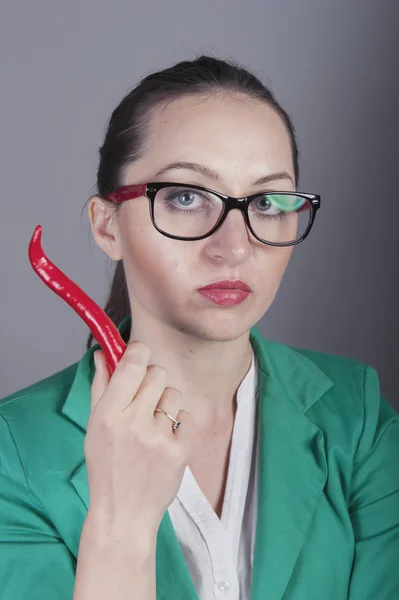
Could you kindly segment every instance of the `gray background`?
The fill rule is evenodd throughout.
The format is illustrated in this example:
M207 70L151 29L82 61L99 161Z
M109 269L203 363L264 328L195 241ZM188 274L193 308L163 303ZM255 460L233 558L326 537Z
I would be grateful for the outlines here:
M302 156L300 190L321 194L323 203L313 232L304 244L297 246L274 304L260 324L265 335L285 343L353 357L369 363L378 370L384 395L399 409L397 385L398 285L398 256L399 194L396 174L398 166L398 45L399 6L397 0L184 0L134 2L108 1L2 0L0 19L1 101L0 120L1 231L0 397L45 377L79 359L84 350L87 328L74 312L39 280L28 263L27 247L36 224L43 224L43 247L51 259L103 306L112 267L90 237L88 215L81 216L81 208L94 189L97 153L110 112L142 75L203 52L237 59L266 81L292 116L297 129Z

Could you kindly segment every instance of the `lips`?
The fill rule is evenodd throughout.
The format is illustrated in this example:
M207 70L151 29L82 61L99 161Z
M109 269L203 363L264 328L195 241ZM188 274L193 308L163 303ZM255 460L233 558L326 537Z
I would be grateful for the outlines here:
M239 280L222 280L224 281L215 282L201 288L199 290L241 290L247 292L252 292L248 285L243 282Z
M211 283L209 285L199 289L198 292L205 298L215 304L220 305L229 306L239 304L243 302L247 298L251 291L248 285L243 282L238 280L233 281L227 280Z

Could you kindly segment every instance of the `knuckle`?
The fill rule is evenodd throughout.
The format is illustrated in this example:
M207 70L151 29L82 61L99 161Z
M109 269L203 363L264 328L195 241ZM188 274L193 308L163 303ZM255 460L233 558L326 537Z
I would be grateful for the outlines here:
M179 390L173 387L166 387L162 395L160 400L161 404L167 406L171 410L177 413L179 410L182 403L182 396Z
M151 365L147 368L147 372L150 377L164 381L166 381L167 374L166 369L158 365L154 364L155 365Z
M118 363L115 370L121 372L127 370L138 374L143 372L146 368L146 363L144 361L142 356L137 353L133 352L128 352L127 349L122 359Z
M125 353L127 359L131 359L135 362L142 365L147 365L151 352L149 347L145 343L135 340L133 340L128 343Z
M96 445L98 439L103 441L101 442L108 444L115 437L115 423L109 414L98 415L98 413L90 422L87 429L87 433L84 439L84 447L85 451L89 450L93 444Z
M127 372L133 377L144 376L146 369L145 365L140 364L135 361L132 359L126 361L122 364L123 363L119 363L120 365L119 371L122 372L122 371Z
M148 435L144 435L138 431L137 436L137 440L142 447L146 448L146 450L151 456L155 457L162 456L165 451L165 444L164 437L160 431L155 431Z
M182 395L181 393L178 389L171 386L167 386L164 391L163 396L164 396L168 399L167 400L172 402L176 404L180 403L182 399Z
M140 447L145 448L152 444L153 441L151 436L148 435L148 432L144 432L143 429L138 427L133 423L130 427L130 432L132 439L134 439L135 443L139 445Z
M114 427L114 420L109 412L104 412L101 416L98 421L98 427L100 431L100 433L108 433L113 431Z

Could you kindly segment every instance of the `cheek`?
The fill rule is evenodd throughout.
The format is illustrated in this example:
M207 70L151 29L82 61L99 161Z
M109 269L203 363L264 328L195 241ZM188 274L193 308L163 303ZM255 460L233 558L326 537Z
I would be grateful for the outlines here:
M183 248L176 245L176 241L168 239L157 232L152 226L148 227L135 226L124 238L124 244L123 253L126 275L132 286L132 290L137 293L146 289L157 293L157 295L170 293L171 289L180 283L180 287L186 281L190 273L188 261Z
M280 248L278 249L279 253L275 253L278 255L278 267L281 274L280 277L281 277L286 269L287 266L293 251L293 247L291 245L290 247Z
M269 283L263 287L264 291L262 294L262 310L267 311L274 300L280 287L281 281L286 269L292 253L292 247L286 248L273 248L271 257L270 255L264 267L264 272L263 279Z
M266 307L271 303L277 292L292 253L292 247L279 248L277 247L270 247L262 252L262 256L257 262L257 279L258 283L257 288L259 299L262 305L266 302Z
M258 259L259 270L267 277L273 280L280 280L290 259L294 247L274 247L270 246L265 248L264 247L260 249L262 256Z
M276 267L276 269L278 273L277 277L278 277L277 287L279 286L282 278L285 272L292 253L292 247L288 247L290 248L284 248L280 249L281 253L281 256L279 256L278 261Z

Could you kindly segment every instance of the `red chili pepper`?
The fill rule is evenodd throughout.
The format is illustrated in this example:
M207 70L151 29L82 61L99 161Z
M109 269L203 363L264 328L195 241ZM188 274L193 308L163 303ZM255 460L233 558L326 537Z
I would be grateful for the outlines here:
M104 351L109 371L111 375L114 371L126 348L126 345L117 328L106 313L76 284L48 259L43 250L41 244L42 227L38 225L35 229L29 245L29 259L34 270L46 285L70 305L89 327L95 339L100 345Z

